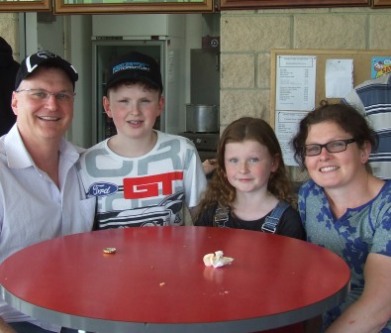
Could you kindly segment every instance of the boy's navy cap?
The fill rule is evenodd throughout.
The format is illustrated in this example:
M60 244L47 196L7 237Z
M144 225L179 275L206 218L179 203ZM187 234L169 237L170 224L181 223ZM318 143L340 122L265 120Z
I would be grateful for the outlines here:
M59 56L54 54L49 51L43 50L33 54L27 57L21 62L20 67L16 75L15 88L16 89L19 87L20 83L36 70L40 66L44 64L59 68L65 71L68 76L72 82L74 88L75 87L75 83L78 79L78 74L75 68L70 63Z
M129 81L136 80L144 81L158 88L163 92L163 86L159 64L151 57L137 52L133 52L122 56L110 63L107 69L107 74L106 91L119 82L129 80Z

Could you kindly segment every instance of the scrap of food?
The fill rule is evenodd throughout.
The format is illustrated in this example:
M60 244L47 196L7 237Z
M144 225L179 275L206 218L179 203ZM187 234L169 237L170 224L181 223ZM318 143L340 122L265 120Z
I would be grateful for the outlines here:
M208 267L212 267L216 268L231 264L232 263L234 259L230 257L225 257L223 251L220 250L213 253L209 253L204 256L203 259L204 264Z
M104 248L103 251L104 254L115 254L116 252L116 248L112 247L106 247L108 248Z

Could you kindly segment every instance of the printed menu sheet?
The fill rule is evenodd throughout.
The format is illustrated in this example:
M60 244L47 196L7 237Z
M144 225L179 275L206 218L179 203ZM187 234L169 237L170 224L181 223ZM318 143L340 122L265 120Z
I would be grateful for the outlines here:
M276 103L275 132L281 146L284 162L288 166L297 166L294 156L293 150L290 144L293 137L297 131L299 122L307 113L315 108L316 78L316 56L289 55L287 56L277 56L276 75Z
M276 81L276 110L308 111L315 109L316 66L316 56L288 55L290 56L277 56Z

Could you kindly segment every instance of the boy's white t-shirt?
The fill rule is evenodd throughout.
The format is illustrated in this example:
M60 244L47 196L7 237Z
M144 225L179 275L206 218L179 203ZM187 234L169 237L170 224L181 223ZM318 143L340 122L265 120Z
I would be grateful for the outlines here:
M143 156L132 158L123 157L113 152L108 146L108 139L97 144L86 151L80 159L80 173L83 185L87 196L97 196L97 216L99 229L123 227L179 225L183 225L182 208L184 202L188 208L196 207L200 200L201 193L206 189L206 179L199 156L194 145L189 139L179 136L156 131L158 140L152 150Z

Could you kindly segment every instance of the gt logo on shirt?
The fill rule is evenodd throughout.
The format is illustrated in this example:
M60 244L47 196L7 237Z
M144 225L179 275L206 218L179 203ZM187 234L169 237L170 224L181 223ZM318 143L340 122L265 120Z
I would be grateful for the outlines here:
M160 188L163 195L169 195L173 194L173 183L177 180L183 180L183 172L171 172L167 173L158 175L140 177L136 178L126 178L123 180L124 190L124 199L138 199L143 198L154 197L159 195Z

